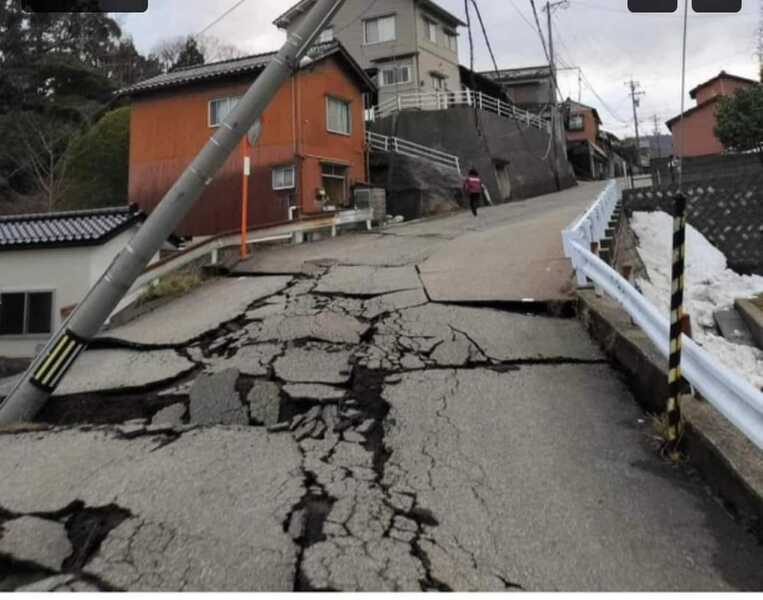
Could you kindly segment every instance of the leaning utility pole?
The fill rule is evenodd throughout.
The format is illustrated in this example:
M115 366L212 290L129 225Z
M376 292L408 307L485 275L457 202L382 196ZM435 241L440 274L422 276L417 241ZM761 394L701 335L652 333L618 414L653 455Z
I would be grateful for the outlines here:
M255 81L236 107L162 200L144 224L37 357L0 407L0 426L29 420L37 414L57 387L78 356L98 333L103 324L168 237L172 234L248 131L260 117L282 85L299 66L300 59L306 54L317 36L333 18L345 0L318 0L294 33L290 33L285 44Z
M639 128L639 124L637 112L637 109L640 105L639 97L647 94L640 89L640 83L631 79L630 81L625 83L630 87L630 95L632 99L636 142L636 148L637 166L641 167L641 152Z

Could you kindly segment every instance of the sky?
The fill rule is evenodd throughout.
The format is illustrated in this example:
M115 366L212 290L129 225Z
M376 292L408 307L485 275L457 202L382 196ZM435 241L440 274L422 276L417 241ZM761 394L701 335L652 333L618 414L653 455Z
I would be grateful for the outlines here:
M636 15L627 11L627 0L569 0L569 7L554 10L553 27L558 67L580 67L585 78L581 89L577 71L559 71L559 87L564 95L597 108L606 129L621 137L633 136L634 119L627 81L637 80L646 95L641 97L638 117L641 135L654 132L654 114L658 117L659 132L669 133L663 122L680 113L681 93L682 13L659 15ZM723 70L744 77L758 79L757 33L763 0L743 0L743 12L730 15L698 15L690 9L685 100L687 109L695 104L688 95L689 90ZM120 22L142 52L149 52L161 39L200 32L228 9L236 4L238 0L149 0L149 11L143 14L120 15ZM528 0L478 0L500 69L547 64ZM250 53L276 50L284 40L283 34L272 25L272 21L297 0L245 0L243 4L207 32ZM476 68L481 71L494 68L479 27L474 30ZM468 66L470 57L467 31L462 28L459 43L460 61ZM437 0L439 5L464 18L464 0ZM540 16L545 31L545 13ZM539 10L544 0L536 0Z

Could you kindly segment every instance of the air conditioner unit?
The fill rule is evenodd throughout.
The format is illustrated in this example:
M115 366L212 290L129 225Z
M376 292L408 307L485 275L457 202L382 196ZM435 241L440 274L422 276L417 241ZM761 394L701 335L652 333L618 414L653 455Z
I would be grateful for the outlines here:
M386 189L377 187L357 187L354 191L354 205L356 209L361 210L371 208L373 216L372 220L376 222L383 222L386 218Z

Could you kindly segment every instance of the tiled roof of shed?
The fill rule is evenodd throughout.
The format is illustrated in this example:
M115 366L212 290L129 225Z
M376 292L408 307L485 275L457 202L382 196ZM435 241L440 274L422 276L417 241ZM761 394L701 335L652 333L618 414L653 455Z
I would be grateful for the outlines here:
M132 207L116 207L96 210L41 214L19 215L0 217L0 250L16 250L20 249L68 246L85 246L102 244L144 218L144 214Z
M277 54L276 52L263 54L194 66L178 69L135 84L118 92L120 96L136 96L153 92L159 90L182 87L191 84L242 75L251 74L254 81ZM367 76L338 41L313 44L302 63L303 67L334 55L341 55L349 64L369 89L374 89L374 84Z

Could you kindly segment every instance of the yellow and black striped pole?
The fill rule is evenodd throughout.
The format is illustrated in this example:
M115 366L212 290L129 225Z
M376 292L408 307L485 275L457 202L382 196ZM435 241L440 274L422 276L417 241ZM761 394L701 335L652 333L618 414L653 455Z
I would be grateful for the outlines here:
M680 435L680 425L681 417L679 399L683 389L681 366L685 279L687 199L680 191L675 197L673 239L671 305L670 349L669 362L669 397L667 405L667 442L673 446L678 443Z

